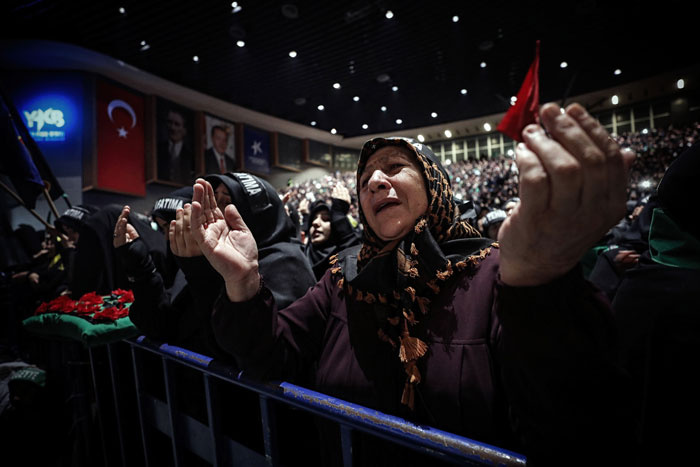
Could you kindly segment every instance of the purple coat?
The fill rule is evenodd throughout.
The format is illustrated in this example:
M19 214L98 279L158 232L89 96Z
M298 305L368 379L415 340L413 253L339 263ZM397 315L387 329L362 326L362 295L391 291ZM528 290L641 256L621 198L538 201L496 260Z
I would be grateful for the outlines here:
M263 379L287 379L339 398L488 443L526 453L534 458L551 459L598 445L622 442L619 433L626 418L622 402L624 377L615 363L614 328L609 306L602 294L583 279L579 268L544 286L515 288L504 285L498 280L498 251L495 247L472 273L462 272L445 285L432 302L430 311L410 333L430 345L427 354L417 362L423 379L417 386L415 411L411 412L399 403L406 377L397 355L399 351L377 337L377 319L372 305L346 297L328 272L307 294L283 310L277 311L270 293L265 289L248 303L232 305L224 295L217 302L212 320L219 345L236 357L247 376ZM579 452L572 464L587 457Z

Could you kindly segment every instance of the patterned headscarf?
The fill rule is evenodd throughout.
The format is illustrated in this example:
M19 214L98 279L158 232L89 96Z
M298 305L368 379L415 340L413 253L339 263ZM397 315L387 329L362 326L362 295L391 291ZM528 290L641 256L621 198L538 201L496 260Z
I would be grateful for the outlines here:
M439 293L442 285L457 271L476 266L490 251L490 241L480 238L479 232L467 222L459 220L459 213L453 197L448 175L437 158L428 147L414 140L401 137L371 139L363 146L358 163L357 180L361 177L369 157L382 147L395 146L405 149L414 156L423 176L429 205L426 213L418 217L412 230L389 252L380 253L389 242L380 239L368 223L360 205L360 219L363 225L363 244L357 256L356 267L350 266L344 261L331 260L335 266L330 271L338 276L338 285L357 300L374 304L380 324L377 337L396 348L407 375L401 402L412 409L414 405L414 386L420 382L421 376L415 362L428 351L427 344L410 334L411 327L417 324L419 316L429 313L431 299Z

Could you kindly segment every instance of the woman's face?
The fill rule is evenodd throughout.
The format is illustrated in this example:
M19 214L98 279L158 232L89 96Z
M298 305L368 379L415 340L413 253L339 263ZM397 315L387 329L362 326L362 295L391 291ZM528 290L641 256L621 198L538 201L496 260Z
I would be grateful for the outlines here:
M321 244L330 239L331 231L331 223L330 214L328 210L323 209L316 214L309 230L310 240L312 244Z
M413 155L406 149L394 146L385 146L370 156L358 182L360 186L360 203L366 220L373 231L384 241L397 240L406 235L413 227L417 218L426 213L428 206L425 184L422 174Z

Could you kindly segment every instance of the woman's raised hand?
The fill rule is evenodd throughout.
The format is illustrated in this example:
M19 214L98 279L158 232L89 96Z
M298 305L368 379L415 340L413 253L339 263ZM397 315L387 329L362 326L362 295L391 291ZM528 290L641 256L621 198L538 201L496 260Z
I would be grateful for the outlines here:
M116 222L113 237L113 246L117 248L136 239L139 235L135 228L130 224L128 223L128 219L130 212L130 207L125 205L122 210Z
M215 196L210 182L198 178L193 188L192 211L190 221L192 236L209 262L221 275L224 279L228 296L231 301L238 302L247 300L253 297L259 289L260 279L258 271L258 252L255 239L233 204L226 206L224 214L217 206Z
M175 256L186 257L202 256L202 252L192 235L191 228L191 215L192 209L191 204L187 203L183 207L176 210L176 219L170 222L168 234L169 238L170 248Z
M566 273L576 265L586 251L625 215L626 190L629 170L635 156L633 152L621 148L601 125L580 104L572 104L563 111L557 104L546 104L540 109L541 123L549 134L538 124L528 125L523 131L524 143L517 144L516 161L520 175L520 203L503 223L498 236L500 247L500 274L504 283L515 286L532 286L546 283Z

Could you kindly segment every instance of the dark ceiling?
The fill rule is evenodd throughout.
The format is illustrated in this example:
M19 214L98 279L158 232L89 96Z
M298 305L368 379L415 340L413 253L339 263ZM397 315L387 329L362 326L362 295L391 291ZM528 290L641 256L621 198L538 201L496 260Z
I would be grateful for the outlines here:
M153 74L241 106L306 125L317 122L316 127L349 137L427 126L503 112L508 108L510 96L515 95L534 56L535 40L541 40L540 84L542 101L561 99L697 64L700 60L700 36L697 32L697 17L684 2L669 0L654 3L581 0L552 2L458 1L332 1L290 0L286 2L240 0L241 10L235 13L231 1L109 1L5 0L1 7L1 39L47 39L71 43L106 54ZM385 17L387 9L394 13L392 20ZM566 61L569 67L561 69L560 62Z

